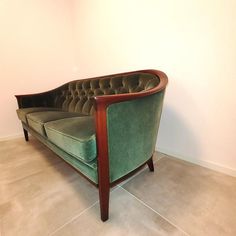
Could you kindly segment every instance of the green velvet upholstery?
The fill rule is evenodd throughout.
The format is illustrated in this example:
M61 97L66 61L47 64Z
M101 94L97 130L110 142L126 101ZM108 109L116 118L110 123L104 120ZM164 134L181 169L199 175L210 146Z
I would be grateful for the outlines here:
M94 111L94 105L93 96L106 95L139 92L150 89L156 86L160 81L158 77L152 74L146 73L135 73L128 75L119 75L100 77L89 79L72 81L53 90L40 94L36 94L32 96L23 96L18 98L18 102L19 108L44 107L51 107L71 112L77 112L81 114L88 115L92 115Z
M84 175L89 179L96 184L98 183L97 166L97 161L96 159L90 162L91 163L86 163L77 159L55 145L47 139L40 135L39 134L24 123L23 124L23 128L29 131L30 133L44 144L55 153L72 166Z
M69 154L82 161L88 163L92 161L96 158L97 154L96 144L95 131L95 122L93 116L86 116L84 117L80 117L63 119L50 122L46 123L45 126L46 133L49 140L63 150Z
M107 221L109 214L109 198L110 188L131 174L133 174L136 169L144 164L148 164L150 171L154 171L152 158L155 148L156 141L160 120L165 90L168 80L167 76L163 72L155 70L143 70L138 71L74 81L69 82L55 89L45 92L36 94L16 95L18 106L17 114L23 125L25 140L29 141L28 132L29 132L64 160L86 177L99 188L99 197L101 217L102 221Z
M145 73L138 73L131 75L109 76L90 79L73 81L53 91L53 106L67 111L74 112L78 112L85 115L92 115L94 111L93 96L103 95L116 94L138 92L145 90L150 89L156 86L159 82L159 78L151 74Z
M77 113L57 111L44 111L42 112L38 112L30 113L26 115L29 127L30 127L36 131L40 134L44 136L46 136L45 130L44 128L44 124L50 121L58 120L66 118L75 117L81 116L81 115Z
M110 181L112 182L132 171L150 159L155 149L156 140L162 108L164 93L163 91L153 95L138 99L114 104L109 106L107 110L108 147L109 151Z
M16 110L18 117L22 122L27 123L26 115L30 113L36 112L47 111L51 111L60 110L62 109L51 107L30 107L28 108L24 108L18 109Z
M17 96L19 108L17 112L19 118L23 123L24 129L28 130L57 154L85 175L94 182L97 183L97 156L96 133L94 125L94 96L120 94L142 92L156 87L160 82L160 78L156 75L149 73L143 73L137 72L137 73L106 76L83 80L72 81L50 91L38 94ZM154 95L149 96L130 101L112 104L107 109L107 120L108 142L110 169L110 181L112 182L128 173L144 163L150 158L154 150L162 106L164 90Z

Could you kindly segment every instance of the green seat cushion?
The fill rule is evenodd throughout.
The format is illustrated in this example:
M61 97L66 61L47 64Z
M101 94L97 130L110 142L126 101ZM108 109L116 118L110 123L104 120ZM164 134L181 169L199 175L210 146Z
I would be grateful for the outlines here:
M44 128L44 124L50 121L52 121L67 118L71 117L82 116L78 113L72 112L54 111L45 111L43 112L38 112L30 113L26 115L29 127L33 129L43 136L46 136L45 130Z
M38 134L38 133L31 129L31 134L41 141L43 143L55 153L58 155L68 163L88 178L93 182L97 184L98 183L97 168L97 160L95 159L92 161L88 163L79 160L73 156L69 154L54 144L44 137Z
M49 140L63 150L76 158L82 161L87 163L92 161L96 158L97 154L96 141L95 131L94 116L85 116L81 117L68 118L50 122L46 123L45 126L46 133Z
M18 117L22 122L27 123L27 120L26 115L30 113L37 112L48 111L61 110L60 108L46 107L32 107L28 108L21 108L16 110Z

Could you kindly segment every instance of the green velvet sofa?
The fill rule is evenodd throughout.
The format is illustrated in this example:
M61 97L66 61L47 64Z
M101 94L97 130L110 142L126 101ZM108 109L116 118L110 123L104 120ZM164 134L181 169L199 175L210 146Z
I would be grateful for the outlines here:
M123 180L133 174L146 164L149 166L150 171L154 171L152 156L154 152L163 103L165 89L168 81L167 77L163 72L155 70L142 70L137 71L110 75L82 80L71 81L55 89L43 93L23 95L16 95L19 108L17 112L18 117L22 123L26 142L28 139L28 132L42 142L92 183L99 188L99 193L101 218L104 222L108 219L109 211L109 196L110 188Z

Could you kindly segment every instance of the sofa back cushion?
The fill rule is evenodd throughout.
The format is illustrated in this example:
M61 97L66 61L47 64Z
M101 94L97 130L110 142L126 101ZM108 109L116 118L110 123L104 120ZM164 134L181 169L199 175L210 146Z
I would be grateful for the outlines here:
M89 115L93 114L94 109L93 102L93 96L103 95L122 94L126 93L141 92L153 88L158 85L160 81L158 77L152 74L146 73L135 73L133 74L127 75L109 76L89 79L83 80L78 80L70 82L60 87L54 91L54 107L61 108L64 110L71 112L77 112L81 114Z

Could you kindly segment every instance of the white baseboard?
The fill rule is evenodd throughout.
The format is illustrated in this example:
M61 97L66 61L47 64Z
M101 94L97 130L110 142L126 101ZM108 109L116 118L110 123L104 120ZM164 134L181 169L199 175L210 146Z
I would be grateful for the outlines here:
M204 167L220 172L231 176L236 177L236 169L230 168L231 167L226 167L220 164L208 161L201 160L192 158L183 157L179 154L173 152L160 148L158 148L158 151L162 153L173 157L177 159L179 159Z
M6 136L0 137L0 143L2 141L6 141L14 139L21 138L24 136L23 133L19 133L17 134Z

